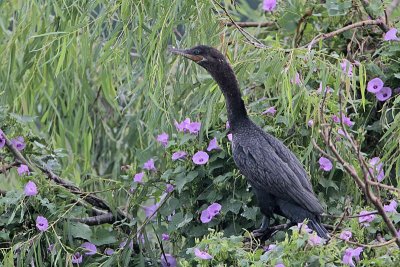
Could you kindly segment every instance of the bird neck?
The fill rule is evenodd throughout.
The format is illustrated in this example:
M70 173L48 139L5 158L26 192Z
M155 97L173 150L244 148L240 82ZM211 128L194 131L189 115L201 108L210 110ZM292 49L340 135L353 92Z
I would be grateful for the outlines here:
M247 119L247 114L245 106L243 101L241 95L238 82L233 70L228 64L220 69L217 74L213 75L212 76L219 86L225 98L228 118L232 131L234 131L237 124L244 119Z

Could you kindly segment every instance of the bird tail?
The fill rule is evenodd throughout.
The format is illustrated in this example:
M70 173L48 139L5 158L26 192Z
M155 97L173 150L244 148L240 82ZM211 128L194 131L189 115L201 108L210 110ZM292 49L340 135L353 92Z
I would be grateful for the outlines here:
M317 234L318 236L327 240L331 238L330 237L329 233L325 228L319 221L315 220L310 220L308 224L310 228L314 230Z

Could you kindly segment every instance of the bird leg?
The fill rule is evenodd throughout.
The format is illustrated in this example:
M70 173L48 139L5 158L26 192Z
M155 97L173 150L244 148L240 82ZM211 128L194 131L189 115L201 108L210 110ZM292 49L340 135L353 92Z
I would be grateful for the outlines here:
M268 234L269 234L270 230L269 229L270 221L270 217L264 216L263 215L262 223L259 229L254 230L253 233L254 237L259 237L264 236Z

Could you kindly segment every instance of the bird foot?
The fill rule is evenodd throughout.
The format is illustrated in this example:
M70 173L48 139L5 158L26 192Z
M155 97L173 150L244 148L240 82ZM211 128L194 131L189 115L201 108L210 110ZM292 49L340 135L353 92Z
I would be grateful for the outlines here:
M254 230L252 233L255 238L259 238L265 240L266 240L272 237L277 231L268 227L262 227L262 228Z

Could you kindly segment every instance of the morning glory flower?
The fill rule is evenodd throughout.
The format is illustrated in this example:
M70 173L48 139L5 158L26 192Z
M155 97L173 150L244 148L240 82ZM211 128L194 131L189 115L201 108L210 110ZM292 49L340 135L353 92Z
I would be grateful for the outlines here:
M142 181L144 176L144 172L139 172L141 173L138 173L134 175L134 182L141 183L143 183L143 181Z
M319 160L320 168L321 169L325 171L329 171L331 170L333 166L331 161L328 158L322 157L321 156Z
M54 251L55 247L55 244L50 244L47 249L50 253L54 252L55 250Z
M376 98L380 101L383 102L390 98L392 95L392 89L388 87L383 87L380 91L375 94Z
M187 130L192 134L198 134L198 133L200 130L201 126L201 122L193 122L188 125L187 126Z
M300 233L301 232L312 233L312 229L309 228L307 224L301 223L299 223L298 222L297 227Z
M352 235L351 231L346 230L342 232L341 231L340 238L340 239L348 241L352 236Z
M291 79L291 83L296 84L297 84L297 85L301 83L300 74L297 72L296 71L295 77Z
M338 130L338 134L344 136L342 137L346 137L346 133L342 130L344 129L339 128Z
M272 106L268 108L263 112L262 113L262 114L267 115L274 116L277 110L276 110L275 106Z
M347 73L347 76L351 77L353 74L352 70L353 68L352 63L347 60L345 58L341 64L341 68L344 73Z
M187 153L183 151L176 151L178 152L174 152L172 155L172 160L175 161L179 159L182 159L186 157Z
M148 206L143 206L144 211L147 218L150 218L148 217L153 216L149 219L153 219L156 214L157 208L158 210L159 205L157 202L156 204Z
M111 248L107 248L104 250L104 254L109 256L113 255L115 251L113 251L115 250Z
M344 114L342 117L342 120L343 124L348 125L346 126L352 127L355 123L353 121L352 122L350 118L345 116Z
M264 251L266 252L274 250L277 246L275 244L271 244L269 245L264 247Z
M229 129L230 128L230 124L228 120L226 123L226 129Z
M202 211L200 219L202 223L206 223L210 222L213 218L214 217L220 212L222 206L218 203L212 203L211 205L206 208L206 209Z
M26 196L34 196L38 194L38 192L36 184L32 181L27 181L29 182L25 185L24 192Z
M369 162L369 164L373 167L368 170L375 175L376 175L376 179L380 182L384 179L385 176L383 168L383 163L379 157L373 157Z
M333 122L335 123L339 123L340 121L339 117L337 115L333 115L332 118Z
M171 193L174 189L174 186L171 184L166 184L166 188L165 192L167 193Z
M38 216L36 220L36 227L37 227L39 231L43 232L47 230L49 225L48 226L48 221L45 217L41 216Z
M396 201L394 200L393 200L388 204L390 205L384 205L384 211L387 212L397 212L397 205L398 205Z
M97 253L97 248L93 243L87 242L85 242L80 246L84 249L85 255L93 255Z
M364 211L361 211L359 215L360 215L359 219L358 219L361 224L365 226L369 226L369 223L373 221L375 218L375 214L369 214L372 212L368 211L362 210Z
M144 163L143 168L147 170L157 171L156 170L154 163L154 160L152 158L150 159L146 162Z
M230 134L227 134L227 137L230 142L232 142L233 137L232 133L228 133Z
M311 246L315 246L323 244L323 239L316 234L312 234L309 238L308 243Z
M162 240L165 241L169 241L170 240L170 236L166 233L163 233L162 236Z
M176 120L174 123L177 130L177 131L182 132L188 131L188 126L189 126L191 122L190 118L186 118L185 120L180 123L179 124Z
M285 267L285 265L281 263L279 263L274 266L275 267Z
M209 155L206 152L202 151L198 151L193 155L192 160L196 165L203 165L207 163L209 159Z
M308 126L311 127L314 125L314 122L311 118L307 123Z
M0 128L0 149L4 147L5 145L5 137L4 133Z
M263 0L263 4L262 8L265 12L266 11L272 12L276 7L276 0Z
M157 139L157 143L158 142L165 147L166 147L168 143L169 135L166 133L165 132L161 133L159 136L158 134L156 141Z
M165 254L165 258L163 254L161 254L161 267L176 267L177 265L177 260L170 254Z
M207 152L208 150L209 152L213 150L219 150L221 149L217 143L217 140L215 136L212 140L211 139L207 148Z
M367 91L375 94L380 91L383 87L384 83L383 82L380 78L375 78L371 80L370 80L367 85Z
M127 243L127 240L124 240L124 241L120 243L119 248L124 249ZM131 240L128 245L130 249L133 249L133 240Z
M395 35L397 34L397 30L396 28L392 28L387 32L385 33L384 38L385 41L392 41L390 40L399 41L400 39Z
M79 252L77 252L73 254L71 260L72 263L74 264L78 264L82 263L83 257Z
M21 164L20 167L17 168L17 173L18 171L19 176L21 176L25 174L28 175L30 174L29 169L27 165Z
M357 262L358 261L360 260L360 255L363 250L363 248L361 247L359 247L355 249L350 248L346 249L342 261L343 264L348 265L352 267L355 267L355 265L353 261L353 257L355 257Z
M195 256L201 259L208 260L212 259L213 257L211 255L204 251L202 251L197 248L194 249Z
M21 136L19 136L11 140L11 142L16 149L20 151L21 151L25 148L26 144L24 142L24 138Z

